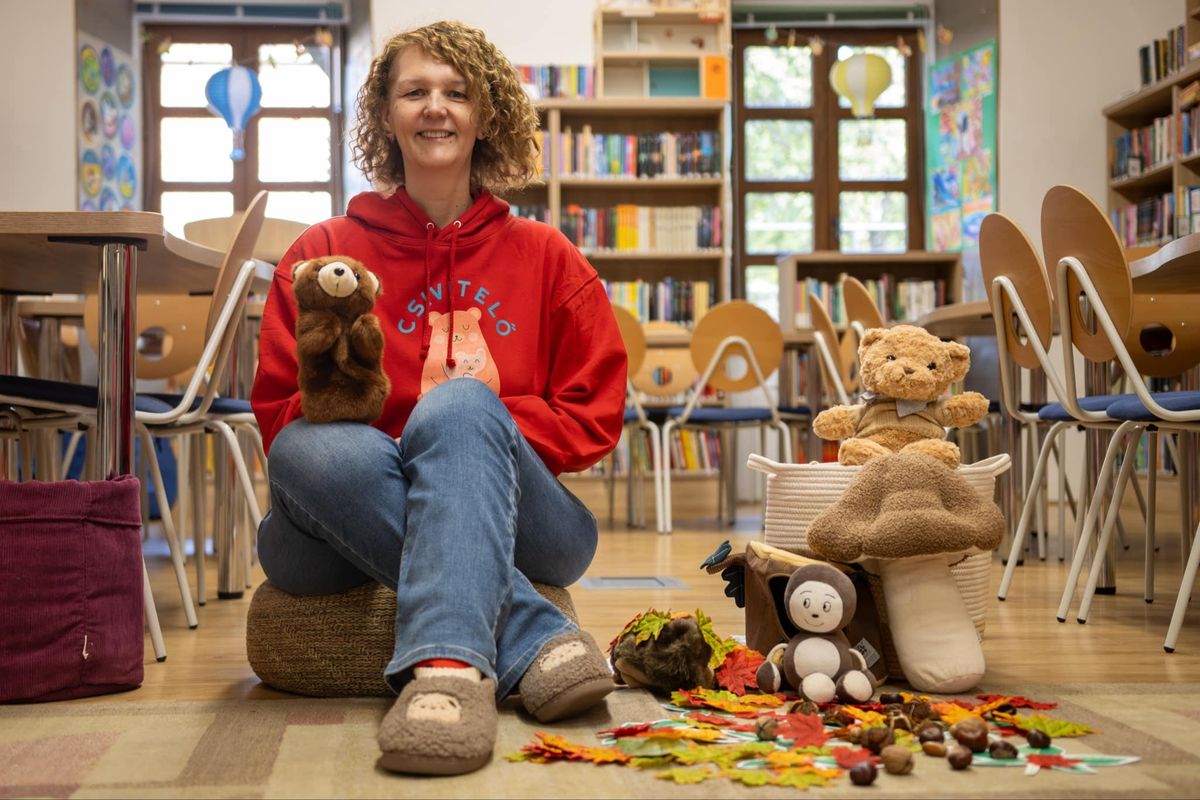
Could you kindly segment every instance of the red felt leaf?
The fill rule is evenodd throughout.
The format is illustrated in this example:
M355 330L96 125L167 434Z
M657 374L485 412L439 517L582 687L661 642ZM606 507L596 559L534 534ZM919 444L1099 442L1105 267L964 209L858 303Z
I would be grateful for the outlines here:
M747 689L757 689L756 671L765 659L761 653L746 647L739 647L728 653L723 664L715 672L716 681L719 686L733 692L739 696L744 695Z
M609 736L613 738L619 738L636 736L648 730L652 727L652 723L647 722L645 723L631 723L622 725L616 728L598 732L597 736Z
M752 724L738 722L735 718L726 717L698 712L691 712L684 715L689 719L699 723L713 725L720 729L744 732L755 732L756 726Z
M1026 756L1026 762L1043 768L1062 767L1066 768L1073 767L1081 763L1081 760L1065 757L1059 754L1030 754Z
M856 764L867 761L878 760L869 750L863 748L845 747L830 747L832 755L840 768L848 770Z
M776 732L778 737L790 739L795 739L793 747L798 748L810 746L823 746L828 738L821 717L815 714L798 713L779 716L780 721Z
M1057 703L1051 702L1047 703L1028 699L1022 696L991 695L985 694L975 696L984 702L988 702L1003 698L1010 704L1016 708L1028 708L1036 710L1042 710L1053 709L1057 707Z

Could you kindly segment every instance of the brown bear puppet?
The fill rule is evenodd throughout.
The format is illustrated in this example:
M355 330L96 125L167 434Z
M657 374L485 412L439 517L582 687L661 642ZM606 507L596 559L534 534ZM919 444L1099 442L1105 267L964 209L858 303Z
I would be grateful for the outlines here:
M379 417L390 390L390 382L382 369L383 336L377 316L369 313L381 291L380 279L359 262L346 256L334 255L298 262L293 269L293 289L299 311L296 326L297 352L299 368L298 378L303 416L311 423L342 421L370 423Z

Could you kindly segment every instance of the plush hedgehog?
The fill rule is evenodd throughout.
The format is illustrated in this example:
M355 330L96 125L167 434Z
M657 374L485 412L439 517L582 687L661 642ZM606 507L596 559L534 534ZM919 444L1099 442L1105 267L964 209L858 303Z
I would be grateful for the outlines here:
M358 261L345 256L333 255L300 262L293 267L293 289L299 311L296 326L298 378L303 416L311 423L342 421L370 423L379 417L390 390L390 382L382 369L383 336L377 316L369 313L382 289L379 279Z
M710 688L714 686L714 667L722 664L726 652L731 646L719 639L713 631L711 620L698 610L693 614L662 612L652 609L635 617L610 644L610 660L618 683L666 694L683 689Z

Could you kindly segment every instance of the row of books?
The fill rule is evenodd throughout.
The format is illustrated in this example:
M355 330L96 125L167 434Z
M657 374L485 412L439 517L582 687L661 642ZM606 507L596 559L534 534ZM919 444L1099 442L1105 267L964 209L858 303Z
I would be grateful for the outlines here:
M640 252L694 252L719 248L723 245L722 214L720 206L644 206L625 204L611 207L591 208L572 204L563 209L560 228L569 239L583 250L610 250Z
M575 133L568 125L560 134L560 175L581 177L670 178L707 177L721 175L722 151L719 132L712 130L634 134L593 133L590 125L584 125L581 131Z
M899 280L887 272L878 279L861 279L885 320L889 321L912 322L927 314L937 307L946 304L946 285L944 279L928 280ZM795 288L795 326L800 327L812 327L811 295L816 295L828 311L835 325L848 325L840 277L836 282L826 282L812 277L797 281Z
M539 221L548 224L552 223L551 212L549 206L542 204L532 204L522 205L512 204L510 207L510 213L514 216Z
M1176 229L1173 233L1177 236L1183 236L1195 232L1200 232L1200 185L1178 186L1175 191Z
M1175 238L1175 224L1176 192L1170 191L1157 196L1146 198L1134 204L1114 209L1110 213L1110 220L1121 242L1127 247L1151 245L1158 245Z
M1181 25L1168 30L1165 38L1157 39L1139 48L1139 61L1141 85L1145 86L1158 81L1183 68L1188 60L1185 26Z
M713 431L679 430L667 449L673 474L686 473L715 473L720 467L720 435ZM642 475L653 475L652 460L652 450L648 440L650 434L642 429L628 429L618 445L614 450L612 460L604 459L589 470L587 474L599 477L608 475L610 468L617 477L626 475L631 465Z
M690 325L699 320L708 311L714 291L711 282L684 280L667 277L661 281L651 282L642 280L630 281L603 281L611 302L625 308L641 321L668 321Z
M514 65L523 87L532 99L555 98L595 98L595 68L591 65Z
M1110 150L1110 178L1115 179L1134 177L1144 172L1171 161L1177 151L1176 124L1174 117L1167 116L1154 119L1151 125L1130 130L1115 139Z

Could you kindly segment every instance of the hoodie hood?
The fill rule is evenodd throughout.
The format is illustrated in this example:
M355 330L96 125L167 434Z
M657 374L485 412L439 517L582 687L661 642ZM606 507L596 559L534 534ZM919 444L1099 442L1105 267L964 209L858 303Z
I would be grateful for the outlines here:
M422 247L426 287L431 285L435 274L443 277L447 286L453 285L454 269L460 247L467 248L495 234L509 218L509 204L484 189L480 190L474 201L464 214L440 229L412 199L401 186L393 193L385 196L377 192L363 192L352 198L347 208L347 215L380 232L401 239L401 244ZM418 358L423 364L428 354L432 333L427 314L421 318L421 345ZM445 365L451 370L456 367L451 336L447 338ZM447 292L447 299L450 329L453 330L455 310L453 292ZM448 257L439 257L441 247L448 243Z

